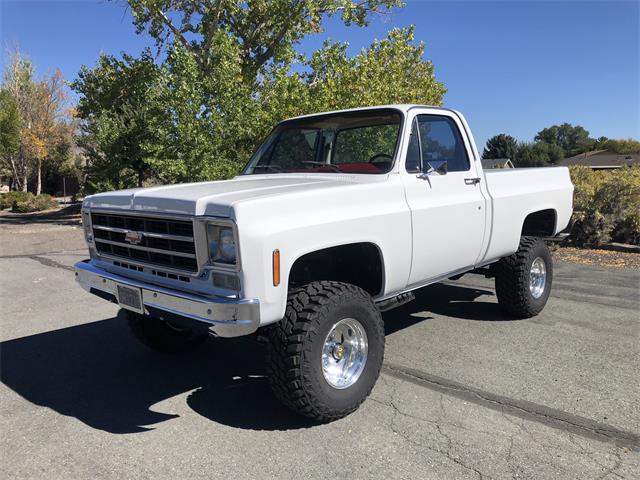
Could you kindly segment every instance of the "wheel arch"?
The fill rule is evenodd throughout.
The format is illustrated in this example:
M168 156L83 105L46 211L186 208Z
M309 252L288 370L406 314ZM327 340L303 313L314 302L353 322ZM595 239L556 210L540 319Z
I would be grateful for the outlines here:
M369 241L347 243L314 249L300 253L292 262L288 270L286 279L288 288L315 281L330 280L353 284L361 288L375 298L383 293L385 288L385 271L384 254L377 243Z
M520 236L539 237L549 237L555 234L557 226L557 220L558 216L555 208L547 208L531 212L526 215L523 221Z

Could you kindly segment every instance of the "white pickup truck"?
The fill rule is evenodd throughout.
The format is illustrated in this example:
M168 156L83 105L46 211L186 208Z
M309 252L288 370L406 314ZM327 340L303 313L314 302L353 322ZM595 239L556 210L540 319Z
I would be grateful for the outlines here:
M290 119L278 124L247 164L242 174L234 179L103 193L84 198L82 217L90 259L75 264L76 279L87 291L121 306L133 333L147 346L168 353L198 347L208 336L231 337L259 333L268 340L267 368L274 394L293 410L323 422L342 417L355 410L371 391L382 365L385 339L381 312L412 299L412 290L472 271L495 277L497 300L508 317L520 318L538 315L547 301L552 283L552 259L542 238L555 236L568 225L572 210L572 186L567 168L508 169L483 172L473 138L464 117L458 111L417 105L393 105L323 113Z

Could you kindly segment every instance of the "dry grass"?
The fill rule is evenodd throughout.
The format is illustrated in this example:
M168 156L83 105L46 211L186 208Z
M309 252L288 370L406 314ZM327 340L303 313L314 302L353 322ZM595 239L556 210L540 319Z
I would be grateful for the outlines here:
M582 249L570 247L559 247L552 252L555 261L575 263L585 265L615 268L622 268L640 270L640 254L634 253L619 252L607 250L591 249Z

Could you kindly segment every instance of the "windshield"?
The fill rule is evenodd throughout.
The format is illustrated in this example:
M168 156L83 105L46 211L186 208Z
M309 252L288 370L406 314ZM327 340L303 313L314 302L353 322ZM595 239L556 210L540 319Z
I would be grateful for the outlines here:
M324 173L333 172L375 174L387 173L392 167L401 124L401 114L393 110L370 110L365 111L323 115L284 122L276 127L272 133L257 150L244 170L243 174L289 173L295 172L310 173Z

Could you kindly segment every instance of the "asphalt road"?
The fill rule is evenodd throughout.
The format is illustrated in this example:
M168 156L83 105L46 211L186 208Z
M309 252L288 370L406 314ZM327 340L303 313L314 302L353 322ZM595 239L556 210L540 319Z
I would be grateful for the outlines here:
M145 349L130 336L115 307L77 288L70 265L85 256L78 227L72 221L19 225L0 224L0 478L403 478L411 479L484 478L640 478L640 324L640 272L557 264L552 297L543 314L531 320L511 321L498 311L492 281L474 275L421 290L414 302L384 315L387 332L386 359L381 377L370 398L353 415L331 424L317 425L291 414L274 400L265 382L261 346L246 339L212 341L198 352L177 356L164 356Z

